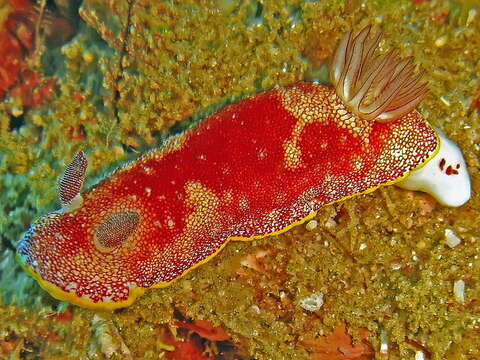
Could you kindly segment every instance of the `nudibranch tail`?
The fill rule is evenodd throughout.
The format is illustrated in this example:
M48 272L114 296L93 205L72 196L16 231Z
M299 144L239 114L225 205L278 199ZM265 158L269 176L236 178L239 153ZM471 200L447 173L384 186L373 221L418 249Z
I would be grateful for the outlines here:
M85 177L87 166L88 165L85 153L83 151L79 151L74 157L63 173L59 180L59 199L63 209L66 212L71 211L81 206L83 200L80 194Z
M402 59L395 50L377 56L376 51L382 35L379 33L370 38L371 27L367 26L357 34L350 32L344 36L334 55L330 72L331 81L335 87L337 94L351 111L358 116L367 120L385 121L397 119L415 109L418 104L427 92L427 85L421 81L421 76L416 74L415 67L411 58Z
M422 167L411 172L408 177L397 184L397 186L410 190L417 190L425 192L431 195L442 205L456 207L463 205L471 198L471 182L466 163L460 148L441 131L437 129L437 133L440 138L440 143L439 150L433 158Z

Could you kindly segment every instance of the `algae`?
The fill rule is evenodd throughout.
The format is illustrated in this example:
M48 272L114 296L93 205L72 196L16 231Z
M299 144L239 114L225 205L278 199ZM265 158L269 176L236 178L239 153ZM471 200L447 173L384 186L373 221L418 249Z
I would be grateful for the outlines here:
M0 356L25 359L132 358L153 359L168 355L160 335L167 330L176 335L175 320L180 317L207 320L226 329L246 359L307 359L314 355L306 342L331 333L344 322L355 339L361 339L356 329L367 328L377 358L412 358L420 351L432 359L479 359L480 232L478 227L480 206L480 133L479 110L472 106L480 89L478 51L480 44L480 9L475 1L293 1L147 1L118 1L84 0L80 8L81 21L76 36L60 48L43 48L43 75L58 77L55 98L40 108L24 111L21 126L14 126L8 98L0 106L0 296ZM68 306L51 298L14 263L14 247L30 223L38 216L57 207L55 202L57 177L78 149L88 150L90 182L118 163L162 141L169 134L192 125L208 112L246 95L307 78L324 81L328 62L338 40L347 30L373 23L385 31L383 48L399 48L403 55L412 55L423 69L431 90L419 108L424 116L462 146L473 181L473 198L463 208L443 208L426 195L390 187L322 209L316 218L318 226L309 230L302 225L284 234L250 243L232 242L217 257L166 289L151 290L131 307L107 315ZM300 307L301 300L322 292L324 304L314 313ZM453 293L453 283L460 278L466 282L465 303L457 302ZM463 241L452 249L445 244L444 230L452 229Z

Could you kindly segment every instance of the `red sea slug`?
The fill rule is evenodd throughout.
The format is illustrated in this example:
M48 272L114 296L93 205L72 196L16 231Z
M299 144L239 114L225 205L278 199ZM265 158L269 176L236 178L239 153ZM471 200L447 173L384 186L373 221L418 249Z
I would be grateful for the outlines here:
M90 308L113 309L128 306L147 289L164 287L214 256L231 240L247 240L280 233L313 217L321 207L401 180L431 159L439 150L439 136L415 109L427 89L415 72L411 59L401 60L395 51L380 55L375 54L381 36L371 36L368 26L357 34L349 33L341 42L334 57L331 72L333 86L302 82L250 96L206 118L198 127L172 137L161 148L151 150L136 160L120 168L97 185L80 194L87 164L84 152L78 153L61 178L60 191L61 210L48 214L31 226L18 246L18 256L24 268L54 297Z

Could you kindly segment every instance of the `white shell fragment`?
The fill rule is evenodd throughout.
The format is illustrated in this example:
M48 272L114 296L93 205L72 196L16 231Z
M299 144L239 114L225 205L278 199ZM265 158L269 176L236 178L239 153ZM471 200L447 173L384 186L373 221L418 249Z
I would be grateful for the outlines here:
M449 229L445 229L445 239L447 244L450 248L454 248L455 247L461 243L461 240L453 230Z
M387 331L384 329L383 328L380 332L380 353L386 355L384 354L388 354L389 350L389 339Z
M306 225L306 229L309 231L313 231L318 225L318 221L314 220L310 220Z
M306 310L313 312L318 310L322 307L324 303L323 296L324 296L322 292L317 292L305 298L301 300L300 299L299 305Z
M455 207L460 206L467 202L471 197L471 185L470 178L463 155L459 147L452 141L445 136L442 132L437 130L440 140L440 148L437 154L421 168L413 171L406 179L397 183L397 186L410 190L417 190L425 192L434 197L437 201L443 205Z
M418 349L415 353L415 360L425 360L425 355L423 351L419 350Z
M127 360L133 360L133 358L128 347L124 342L112 320L108 320L97 314L92 318L91 325L94 330L94 337L102 352L105 356L108 359L115 355Z
M458 280L454 282L453 290L455 299L460 303L464 303L465 301L465 282L462 280Z

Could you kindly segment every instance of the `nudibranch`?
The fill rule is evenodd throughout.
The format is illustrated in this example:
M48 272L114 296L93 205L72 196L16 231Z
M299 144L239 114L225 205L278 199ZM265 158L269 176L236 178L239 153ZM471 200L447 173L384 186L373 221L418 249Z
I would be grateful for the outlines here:
M303 82L250 96L209 116L198 126L168 139L161 148L151 150L136 160L121 167L98 184L81 194L87 163L85 152L79 152L65 171L59 182L59 198L63 209L44 216L31 226L18 246L18 258L24 268L54 297L85 307L111 310L129 305L147 289L163 287L214 256L231 240L249 240L280 233L313 217L323 206L360 194L368 193L383 185L398 183L407 188L428 191L445 205L459 206L470 197L469 175L460 150L427 122L415 109L426 90L411 59L401 59L396 51L378 54L379 34L370 34L370 26L357 33L350 32L341 41L331 64L332 86Z

